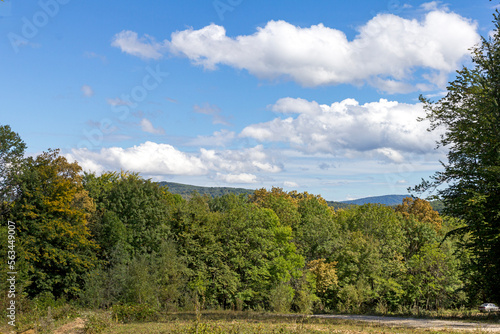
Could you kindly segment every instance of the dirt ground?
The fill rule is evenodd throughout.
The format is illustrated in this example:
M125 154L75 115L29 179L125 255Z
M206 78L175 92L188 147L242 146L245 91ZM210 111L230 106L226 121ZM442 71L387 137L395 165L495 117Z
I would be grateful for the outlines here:
M452 330L463 330L472 331L479 330L491 332L500 332L500 324L487 323L467 322L447 320L412 318L389 317L354 315L314 315L314 317L329 318L334 318L375 323L396 327L404 327L421 328L437 330L449 329Z

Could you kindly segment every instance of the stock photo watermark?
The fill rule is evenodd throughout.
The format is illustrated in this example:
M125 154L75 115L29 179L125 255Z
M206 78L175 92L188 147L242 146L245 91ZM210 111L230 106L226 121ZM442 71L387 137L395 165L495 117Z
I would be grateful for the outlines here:
M141 84L135 86L127 93L121 94L119 98L112 99L108 99L108 104L112 105L112 112L117 116L120 121L124 121L130 114L132 110L138 107L138 103L142 102L146 99L150 92L159 87L160 85L169 74L168 72L163 72L158 64L155 69L148 66L145 70L147 73L143 78ZM104 136L113 132L114 128L112 119L105 118L100 121L97 129L89 130L91 131L84 130L84 135L85 139L78 144L78 149L86 148L90 150L103 145Z
M17 278L16 263L16 225L13 221L8 221L8 236L6 241L7 243L7 276L8 276L7 280L8 284L7 297L8 298L7 311L8 324L15 327L16 315L16 282Z
M231 12L244 1L242 0L213 0L212 4L220 20L222 21L224 20L224 16L226 12Z
M15 54L20 52L20 47L31 44L29 42L38 35L41 29L47 25L53 18L59 14L61 7L69 3L72 0L41 0L37 2L40 10L36 11L31 17L24 16L21 18L22 24L19 32L8 32L7 37Z

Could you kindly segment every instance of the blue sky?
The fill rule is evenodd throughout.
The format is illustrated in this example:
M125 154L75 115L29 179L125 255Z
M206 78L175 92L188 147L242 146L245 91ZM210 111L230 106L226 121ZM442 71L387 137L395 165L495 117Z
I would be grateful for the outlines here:
M68 159L78 161L84 169L99 172L110 170L132 170L147 178L198 185L257 188L274 186L318 194L329 200L342 200L388 194L405 194L407 189L440 168L439 159L445 159L446 151L433 149L439 133L426 133L427 123L415 121L425 113L417 98L421 94L436 100L443 96L457 69L470 65L470 48L491 32L495 3L488 0L440 2L406 0L370 1L263 1L259 0L109 1L46 0L25 2L6 0L0 3L0 124L9 124L28 144L28 154L36 155L50 148L59 148Z

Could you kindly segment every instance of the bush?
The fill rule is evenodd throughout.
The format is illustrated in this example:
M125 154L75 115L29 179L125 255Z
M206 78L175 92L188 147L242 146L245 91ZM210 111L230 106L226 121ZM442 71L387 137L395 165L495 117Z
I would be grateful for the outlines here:
M110 313L102 313L98 314L94 314L89 316L85 325L84 329L84 333L89 334L97 334L101 333L106 329L111 326L112 322L111 320Z
M272 310L279 313L284 313L289 311L294 297L294 291L292 287L285 284L281 284L277 286L277 287L270 291L269 299L269 303Z
M159 311L158 309L145 304L133 304L121 305L117 304L111 308L112 318L119 322L127 323L130 322L137 322L156 321L159 317Z

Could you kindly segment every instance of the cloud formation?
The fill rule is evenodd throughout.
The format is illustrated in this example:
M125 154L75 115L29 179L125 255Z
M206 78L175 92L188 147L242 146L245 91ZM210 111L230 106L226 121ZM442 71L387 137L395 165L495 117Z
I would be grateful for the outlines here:
M168 42L164 42L162 43L156 42L154 38L148 35L144 35L143 37L139 38L137 33L132 31L124 30L119 33L115 35L111 44L113 46L121 49L121 51L144 59L160 59L163 55L163 53L166 49Z
M153 134L165 134L165 130L161 127L159 127L155 128L151 122L151 121L146 118L143 118L140 123L140 124L142 131Z
M114 147L102 149L96 152L85 149L73 149L71 153L65 156L71 161L77 160L84 170L90 170L98 173L110 170L127 170L139 172L144 175L149 176L184 175L190 176L201 175L207 175L229 183L256 183L257 177L253 173L263 172L274 173L282 170L264 150L262 146L258 146L241 150L225 150L221 151L202 149L197 153L185 153L170 145L147 141L139 145L127 148Z
M324 153L328 154L357 156L361 153L376 158L380 158L398 163L403 162L405 153L426 153L432 151L439 134L435 133L431 134L427 132L428 122L417 122L417 118L425 116L422 104L410 104L400 103L383 99L377 102L368 103L361 105L354 99L348 99L328 105L320 104L315 101L287 97L279 100L269 108L277 113L293 115L285 118L276 118L268 122L250 125L242 130L239 137L249 137L262 142L282 142L287 143L293 148L308 154Z
M94 152L87 149L73 149L71 154L66 155L69 160L77 160L81 165L84 170L89 170L97 172L102 172L108 170L127 170L139 172L148 175L202 175L206 173L206 169L202 161L198 158L182 152L167 144L159 144L149 141L139 145L127 148L116 147L106 148L102 148L99 152Z
M446 83L446 75L456 69L464 56L469 55L469 48L479 41L476 24L458 14L434 8L421 20L409 20L390 14L379 14L357 30L359 34L350 42L343 32L320 24L305 28L296 26L284 21L271 21L251 35L232 37L227 36L225 28L214 23L199 30L190 29L173 33L171 37L170 51L175 54L187 57L195 64L211 70L216 69L217 65L226 65L239 69L245 69L255 76L265 79L288 78L304 86L332 85L345 83L352 84L368 83L390 93L405 92L418 89L427 90ZM424 74L415 81L411 78L417 68L425 69Z
M252 174L245 173L235 174L225 174L217 173L217 180L232 184L236 183L245 184L249 184L256 183L257 181L257 176Z

